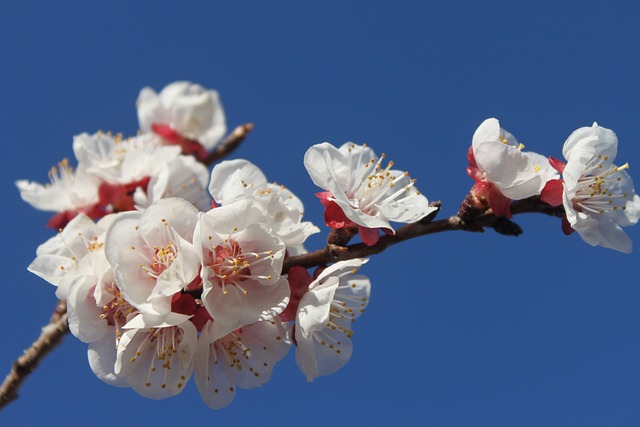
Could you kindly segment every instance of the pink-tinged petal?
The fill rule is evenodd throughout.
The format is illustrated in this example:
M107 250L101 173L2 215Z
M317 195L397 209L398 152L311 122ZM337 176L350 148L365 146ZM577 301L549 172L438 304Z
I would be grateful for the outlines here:
M368 228L359 226L359 234L362 241L368 246L372 246L376 244L379 239L379 229L375 228Z
M570 235L575 231L572 227L568 219L567 218L566 213L562 218L562 230L565 235Z
M563 173L566 166L566 163L562 161L551 156L549 158L549 162L551 166L555 169L561 174Z
M348 225L351 221L345 214L341 207L337 203L333 202L329 202L326 206L324 216L325 221L326 225L332 228L342 228Z
M563 203L563 194L564 188L562 179L555 179L547 182L541 193L540 197L542 201L554 207L559 206Z

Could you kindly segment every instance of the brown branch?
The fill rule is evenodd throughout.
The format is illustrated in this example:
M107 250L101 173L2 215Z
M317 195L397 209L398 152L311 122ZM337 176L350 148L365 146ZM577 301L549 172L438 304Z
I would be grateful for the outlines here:
M11 370L0 387L0 410L18 397L18 390L21 385L28 375L32 373L44 357L61 342L65 334L69 332L68 321L68 316L66 312L66 301L60 301L57 306L50 320L49 324L42 328L42 331L39 337L14 363Z
M209 154L209 156L203 161L206 165L210 165L219 160L227 156L237 148L244 140L253 129L254 125L251 123L247 123L242 125L237 126L217 148Z
M446 219L430 222L430 218L414 223L403 226L397 229L395 235L383 235L374 246L368 246L362 243L346 246L340 246L333 244L328 244L325 248L302 255L290 257L284 261L283 274L287 272L292 266L300 266L309 268L339 261L366 257L380 253L389 247L404 241L425 235L448 231L460 230L474 232L483 232L485 227L494 229L501 234L518 236L522 231L518 225L503 217L496 217L490 209L472 220L463 220L457 214ZM539 197L533 197L526 199L512 202L511 211L513 215L525 213L541 213L562 218L564 211L562 206L554 208L540 201Z

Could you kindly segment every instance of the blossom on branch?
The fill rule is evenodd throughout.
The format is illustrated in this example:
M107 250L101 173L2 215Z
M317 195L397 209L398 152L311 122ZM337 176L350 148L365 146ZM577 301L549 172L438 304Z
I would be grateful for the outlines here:
M562 175L562 180L557 179L548 182L541 194L541 199L552 206L564 205L563 231L567 234L577 231L582 240L593 246L601 246L627 253L632 252L632 241L620 227L635 225L640 217L640 198L635 192L631 178L626 171L629 167L629 163L619 166L613 165L617 152L618 139L614 132L595 123L590 127L583 127L573 132L566 141L563 147L563 154L567 163L551 158L550 162Z
M253 221L262 214L255 202L246 200L215 208L200 216L194 234L194 244L201 264L202 292L202 301L214 321L229 332L245 325L273 318L283 311L289 300L289 288L286 280L280 274L285 253L285 246L281 239L274 235L266 224Z
M317 194L325 208L325 223L332 228L344 228L354 223L358 227L361 238L366 245L374 245L380 236L378 230L382 229L392 234L395 232L390 222L410 223L418 221L437 209L429 206L428 199L414 187L416 180L410 178L408 172L391 169L395 163L391 162L383 168L382 164L385 154L378 158L371 148L350 143L343 144L339 149L328 143L321 143L313 146L307 150L304 159L305 166L314 183L327 191Z
M369 301L371 281L365 276L355 273L367 260L355 259L339 262L324 269L313 281L306 271L296 266L297 271L289 276L292 288L301 288L306 289L298 304L295 321L296 362L309 381L313 381L316 377L334 373L343 367L350 359L352 352L351 335L352 337L351 323L362 314Z
M545 157L536 153L522 151L524 145L519 143L512 134L501 128L498 120L493 117L484 121L477 129L472 138L472 145L468 152L469 166L466 171L476 183L470 192L481 200L486 200L496 216L502 216L511 217L510 206L510 201L523 199L539 194L547 181L558 176L548 163Z
M143 132L153 132L162 138L166 143L180 146L184 154L192 154L199 160L203 160L212 149L219 143L226 132L226 123L225 114L217 90L208 90L197 84L184 81L178 81L168 85L158 94L152 88L146 87L142 89L136 103L140 127Z

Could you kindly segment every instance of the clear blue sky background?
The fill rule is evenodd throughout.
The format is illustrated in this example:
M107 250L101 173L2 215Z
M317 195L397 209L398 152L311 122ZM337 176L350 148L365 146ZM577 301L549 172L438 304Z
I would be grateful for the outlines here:
M453 214L473 182L465 175L466 153L476 126L487 117L495 117L531 150L560 158L563 141L575 129L596 122L617 132L620 140L618 163L629 162L637 184L640 180L640 4L635 1L489 1L309 2L275 1L218 2L116 1L107 2L2 0L0 7L0 119L4 152L1 170L2 280L0 376L36 337L55 306L54 288L26 271L37 246L52 235L44 226L48 216L22 203L13 182L20 177L43 181L50 166L71 154L72 135L104 129L133 135L138 130L134 102L142 86L159 88L175 80L190 80L220 90L230 127L251 120L256 130L234 156L257 162L270 179L285 184L304 200L308 218L322 227L322 211L301 160L308 146L322 141L367 143L410 171L427 197L444 202L441 218ZM69 335L22 387L20 398L0 414L0 426L75 425L269 425L582 426L640 426L640 285L638 275L640 228L628 230L637 247L632 256L585 245L577 235L563 236L559 219L530 215L516 218L526 232L519 238L457 232L422 238L387 250L361 270L374 282L369 311L355 323L355 355L344 370L307 385L291 354L277 366L270 382L260 389L240 391L231 407L210 411L201 401L193 382L179 397L157 402L104 384L92 374L86 360L86 345ZM321 248L323 235L310 240L309 249Z

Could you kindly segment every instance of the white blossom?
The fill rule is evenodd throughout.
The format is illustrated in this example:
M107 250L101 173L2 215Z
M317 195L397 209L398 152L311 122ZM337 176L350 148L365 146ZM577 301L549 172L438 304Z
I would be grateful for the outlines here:
M373 244L377 239L377 229L381 228L393 233L394 229L389 222L411 223L417 221L437 209L429 206L428 199L414 187L415 181L409 177L408 172L391 169L395 163L391 162L385 167L381 167L385 154L378 158L371 148L350 143L343 144L339 149L328 143L313 145L307 151L304 158L304 164L314 183L328 192L323 197L326 201L325 219L328 225L334 228L345 227L346 218L361 227L360 232L366 244ZM375 230L375 235L363 234L363 229ZM335 203L340 208L338 212L331 203Z
M272 319L285 309L289 298L289 288L286 280L280 276L285 250L282 240L272 234L266 225L254 222L253 218L262 214L254 201L245 200L216 208L200 216L194 235L194 243L202 265L201 274L203 285L202 301L215 322L225 325L231 330L258 321Z
M250 324L221 336L215 326L215 322L210 322L203 328L198 341L198 348L196 356L196 366L195 381L204 402L212 409L218 409L227 405L234 399L237 388L255 388L260 386L270 379L273 366L287 354L291 344L288 331L276 316L274 319Z
M342 368L350 359L352 352L351 338L353 334L351 324L364 310L369 301L370 289L370 282L367 277L354 273L367 260L356 259L336 263L322 271L308 286L308 290L300 300L295 321L295 337L297 346L296 362L310 382L319 376L331 374Z
M564 229L567 234L572 230L576 230L584 241L593 246L601 246L627 253L632 252L632 241L621 227L635 225L640 217L640 198L635 192L631 178L626 171L629 167L629 163L619 166L613 165L617 152L618 141L614 132L594 124L590 127L583 127L573 132L564 144L563 153L567 161L566 165L554 160L562 171L563 181L556 180L549 183L542 195L542 200L554 206L563 204L566 215Z
M49 173L50 183L43 185L39 183L26 180L15 181L22 199L36 209L44 211L59 213L51 219L48 225L52 228L62 228L74 217L79 213L84 213L94 218L103 216L102 212L96 205L99 199L98 189L101 181L88 173L83 166L75 170L70 166L67 158L51 169Z
M179 155L180 151L179 147L161 145L159 139L153 134L143 134L126 139L119 135L112 135L108 133L99 132L91 135L86 133L75 136L73 144L74 152L79 164L86 168L87 172L105 182L113 184L127 184L157 175L161 171L165 164Z
M198 275L200 265L192 241L193 233L197 220L197 211L191 203L179 198L161 199L143 212L132 211L118 214L111 227L105 243L106 255L114 270L116 282L125 299L146 315L165 317L171 314L171 302L173 295L186 288ZM176 324L187 319L173 313L173 317L178 319L168 323ZM145 326L159 326L162 322L155 321Z
M122 336L119 342L114 370L116 376L126 379L128 385L142 396L153 399L162 399L176 395L181 392L193 373L197 340L197 332L195 327L191 322L187 321L179 325L154 328L135 328L126 330Z
M158 94L152 88L146 87L142 89L136 102L140 127L145 133L153 130L154 125L166 125L180 137L195 141L202 145L205 149L210 150L220 141L226 132L226 123L225 114L217 91L205 89L200 85L184 81L178 81L168 85Z
M114 214L107 216L96 223L84 214L79 214L63 229L58 232L58 234L39 246L36 252L36 259L29 265L28 270L57 287L56 296L60 299L66 299L68 294L70 285L77 277L87 273L94 274L96 262L100 263L104 256L103 249L107 229L115 218ZM109 267L104 262L104 269Z

